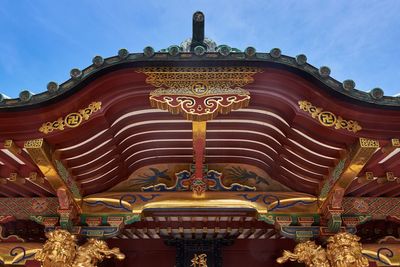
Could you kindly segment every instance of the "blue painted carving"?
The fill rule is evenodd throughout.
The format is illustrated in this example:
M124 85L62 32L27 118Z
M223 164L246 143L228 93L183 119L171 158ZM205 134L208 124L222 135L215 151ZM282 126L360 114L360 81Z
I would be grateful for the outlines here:
M37 253L32 253L26 254L26 251L24 247L18 246L16 247L14 247L10 252L10 256L16 257L18 254L22 253L22 257L13 262L13 264L17 264L26 260L34 256Z
M129 180L130 185L141 186L146 186L151 184L153 185L157 183L158 183L159 179L165 179L169 181L171 181L171 177L167 174L168 169L161 171L159 169L150 167L149 170L153 173L149 174L139 175L139 177Z
M254 179L256 182L256 184L264 184L268 185L270 184L265 178L258 176L255 172L244 169L239 166L237 167L232 167L228 169L227 168L227 173L232 180L238 183L243 183L249 180L250 179Z

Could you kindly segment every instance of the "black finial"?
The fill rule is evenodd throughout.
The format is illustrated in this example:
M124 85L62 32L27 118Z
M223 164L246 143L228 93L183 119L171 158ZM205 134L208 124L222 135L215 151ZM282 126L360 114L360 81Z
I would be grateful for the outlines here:
M200 11L198 11L193 14L193 29L192 40L190 50L193 51L196 46L201 46L207 49L207 47L204 41L205 36L204 35L205 18L204 14Z

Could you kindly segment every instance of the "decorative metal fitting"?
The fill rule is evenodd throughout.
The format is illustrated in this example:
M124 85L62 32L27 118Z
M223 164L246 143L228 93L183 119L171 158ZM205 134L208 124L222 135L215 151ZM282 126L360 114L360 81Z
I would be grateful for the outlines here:
M98 55L96 56L92 59L92 62L95 67L99 67L103 65L104 63L104 61L103 57L102 57Z
M253 47L247 47L244 52L246 53L244 54L248 57L252 57L255 56L256 52L256 49Z
M194 54L198 56L201 56L205 54L206 50L203 46L196 46L194 49Z
M118 53L118 57L121 59L126 59L128 57L129 53L129 51L127 49L123 48L119 50Z
M169 46L167 50L168 50L168 53L172 56L177 56L180 52L180 47L176 45L171 45L173 46Z
M218 50L219 53L223 56L227 56L231 53L231 49L232 50L230 46L226 45L223 45L219 46L217 50Z
M307 59L306 55L302 54L300 54L296 56L296 63L299 65L303 65L307 63Z
M143 52L146 57L151 57L153 56L155 52L154 48L150 47L152 46L148 46L144 48Z
M354 81L350 79L346 79L348 80L343 81L342 85L343 89L345 89L347 91L353 90L354 89L356 85Z
M271 57L276 59L281 57L281 50L278 48L275 48L271 49L270 53Z
M30 101L32 97L32 93L30 91L26 90L25 90L21 92L20 91L19 97L21 101L26 102Z
M47 89L50 93L54 93L55 92L59 89L59 85L55 82L54 81L50 81L47 85Z
M82 77L82 72L81 70L77 68L73 68L70 72L70 74L71 78L76 79L78 79Z
M384 95L384 91L380 88L375 88L373 89L369 92L369 93L373 99L378 100L382 99Z
M329 67L325 66L321 66L319 69L319 73L322 78L328 78L330 75L331 71Z

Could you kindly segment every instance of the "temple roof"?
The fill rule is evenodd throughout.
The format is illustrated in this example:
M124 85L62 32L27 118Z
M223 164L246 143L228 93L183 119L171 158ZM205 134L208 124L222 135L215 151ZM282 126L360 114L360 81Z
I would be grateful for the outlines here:
M41 106L61 100L78 91L93 80L106 74L118 70L136 67L153 66L206 66L241 65L267 67L271 66L275 68L284 69L303 77L318 85L323 90L354 103L363 104L369 104L393 109L397 109L400 104L400 97L385 96L382 89L376 88L367 93L355 88L355 82L351 80L340 82L330 76L330 69L325 66L318 68L308 63L305 55L298 55L294 57L282 55L280 48L275 48L268 52L256 52L256 48L248 47L242 53L237 49L233 49L227 45L217 46L213 52L214 46L209 49L199 49L195 51L188 51L188 45L184 42L181 46L173 45L168 48L157 52L151 47L144 48L143 53L129 53L127 49L120 49L117 56L106 58L99 56L93 58L93 64L82 70L74 68L70 73L71 78L60 84L51 81L47 87L47 91L37 94L33 94L28 91L21 91L19 98L8 99L3 96L0 97L0 109L11 110ZM206 39L207 43L214 44L211 40Z

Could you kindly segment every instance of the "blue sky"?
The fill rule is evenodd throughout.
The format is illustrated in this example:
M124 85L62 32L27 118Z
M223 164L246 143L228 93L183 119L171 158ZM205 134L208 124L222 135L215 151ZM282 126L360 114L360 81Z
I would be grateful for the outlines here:
M140 52L146 45L151 45L157 50L176 44L191 36L191 16L194 11L201 10L206 14L206 35L220 44L225 44L242 49L253 45L259 51L268 51L272 48L279 47L285 55L294 56L301 53L306 54L310 63L318 67L326 64L332 71L331 75L338 80L353 79L358 89L368 91L375 87L381 87L387 95L400 94L400 1L345 0L341 1L287 0L245 0L238 1L186 0L179 1L159 0L134 1L110 0L71 0L67 1L33 0L0 0L0 92L12 97L17 97L20 91L27 90L38 93L46 90L46 84L50 81L61 83L69 78L70 69L76 67L83 68L91 64L92 56L99 55L106 57L116 55L119 48L126 48L132 52Z

